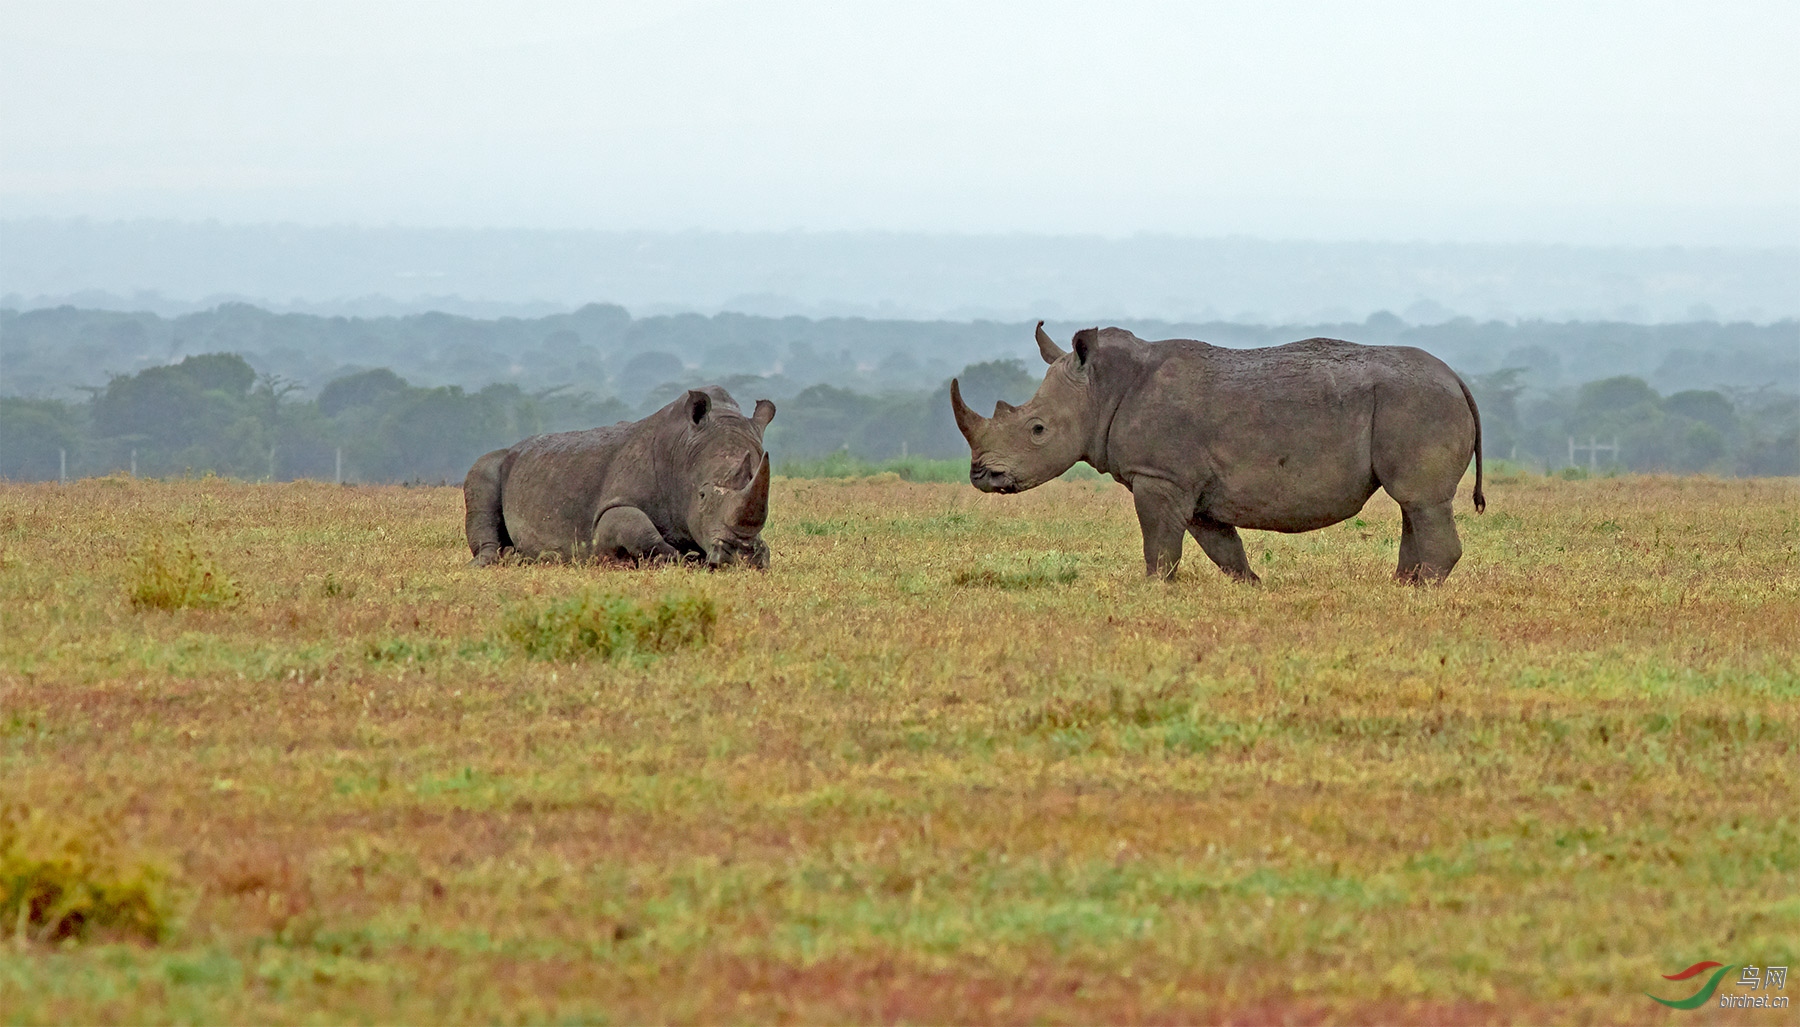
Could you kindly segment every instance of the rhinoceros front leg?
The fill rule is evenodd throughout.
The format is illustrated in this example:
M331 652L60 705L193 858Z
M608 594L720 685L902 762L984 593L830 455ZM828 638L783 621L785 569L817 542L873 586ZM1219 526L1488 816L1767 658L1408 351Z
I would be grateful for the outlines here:
M596 525L593 542L594 555L635 561L663 559L679 559L679 552L668 544L649 517L636 507L614 507L603 514Z
M1451 503L1446 501L1435 504L1401 505L1403 525L1398 564L1395 574L1397 580L1418 584L1442 582L1460 559L1462 548L1454 523Z
M1261 580L1250 567L1239 533L1235 527L1204 517L1196 517L1188 524L1188 529L1207 556L1227 575L1235 580L1254 584Z
M1194 506L1194 497L1185 494L1173 484L1155 479L1139 478L1131 483L1135 506L1140 522L1147 575L1172 581L1180 565L1184 535Z

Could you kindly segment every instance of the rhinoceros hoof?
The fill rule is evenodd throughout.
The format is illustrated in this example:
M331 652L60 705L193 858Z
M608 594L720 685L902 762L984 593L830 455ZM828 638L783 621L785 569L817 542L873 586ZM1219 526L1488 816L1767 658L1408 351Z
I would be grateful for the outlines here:
M516 555L516 550L512 547L506 547L484 546L471 560L467 566L474 567L483 567L503 562Z

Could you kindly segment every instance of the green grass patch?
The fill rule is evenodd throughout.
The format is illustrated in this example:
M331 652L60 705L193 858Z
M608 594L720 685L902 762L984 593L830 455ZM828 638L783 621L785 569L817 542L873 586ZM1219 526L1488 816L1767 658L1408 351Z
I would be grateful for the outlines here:
M522 607L509 613L501 631L505 642L532 658L552 660L599 659L661 653L708 643L717 620L717 607L708 596L674 591L647 605L627 596L586 593L558 600L541 607Z
M965 459L934 459L919 457L907 457L877 461L865 460L842 451L819 458L781 461L775 468L775 474L797 478L855 478L892 472L905 481L928 482L960 482L968 480L969 462Z
M775 464L775 474L793 478L859 478L891 473L908 482L963 483L969 479L969 461L964 458L940 459L909 457L870 461L840 451L820 458L787 460ZM1076 481L1100 481L1105 477L1086 463L1078 463L1059 476L1059 480Z
M1021 590L1072 583L1079 575L1078 560L1071 555L1057 550L1042 553L983 558L976 566L957 570L951 579L957 586L996 588L1006 590Z

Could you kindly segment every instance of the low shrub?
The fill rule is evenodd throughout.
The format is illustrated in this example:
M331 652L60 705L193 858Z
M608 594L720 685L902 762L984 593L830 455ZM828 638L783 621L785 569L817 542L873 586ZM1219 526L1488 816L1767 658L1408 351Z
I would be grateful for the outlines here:
M649 606L627 596L587 593L558 600L544 607L515 609L507 617L501 630L504 641L533 658L554 660L616 657L667 652L708 643L717 619L716 605L709 597L687 593L669 593Z
M190 541L153 540L144 546L130 561L129 594L134 607L170 610L186 608L213 608L234 602L240 594L236 584L210 558L198 552Z
M163 940L172 930L174 904L168 875L158 864L121 848L109 830L97 822L50 815L43 810L16 805L0 809L0 930L18 940L56 943L93 937L124 938L153 943Z

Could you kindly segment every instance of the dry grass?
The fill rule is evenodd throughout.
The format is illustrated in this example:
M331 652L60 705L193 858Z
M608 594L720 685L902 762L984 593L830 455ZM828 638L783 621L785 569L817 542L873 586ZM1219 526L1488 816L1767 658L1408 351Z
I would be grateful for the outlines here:
M1174 585L1144 582L1128 495L1109 483L1060 482L1011 498L892 480L777 482L770 573L528 566L467 569L457 490L106 480L0 488L0 776L8 803L113 825L121 852L164 852L184 903L179 928L158 943L11 941L0 957L0 1019L10 1022L833 1021L1639 1022L1670 1015L1642 994L1686 994L1658 977L1700 959L1793 965L1800 953L1800 671L1800 492L1793 481L1511 479L1491 484L1489 514L1462 518L1467 556L1445 588L1392 585L1399 515L1380 497L1354 523L1301 536L1246 535L1262 588L1231 585L1194 553ZM612 594L650 609L675 592L713 604L711 642L635 659L530 658L503 631L509 615ZM132 557L173 523L187 526L242 594L222 608L141 609L131 603Z

